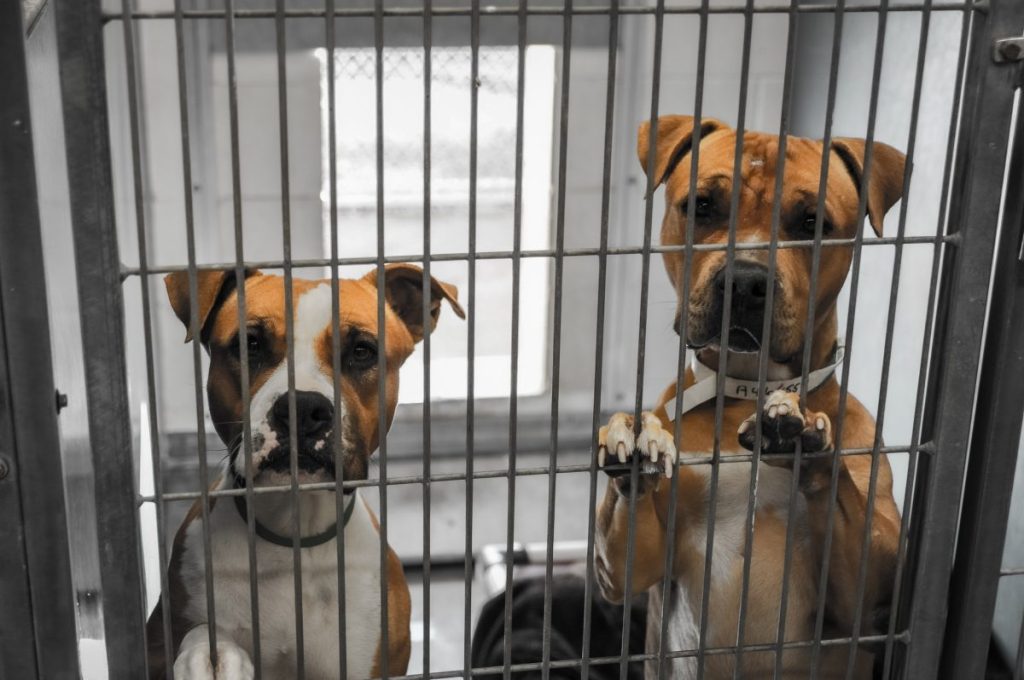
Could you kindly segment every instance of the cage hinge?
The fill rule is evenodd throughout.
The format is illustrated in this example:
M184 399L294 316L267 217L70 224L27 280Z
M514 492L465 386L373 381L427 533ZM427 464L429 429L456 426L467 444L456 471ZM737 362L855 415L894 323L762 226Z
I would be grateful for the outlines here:
M997 63L1017 62L1024 60L1024 37L1014 37L1010 38L997 39L994 43L993 54L993 60Z

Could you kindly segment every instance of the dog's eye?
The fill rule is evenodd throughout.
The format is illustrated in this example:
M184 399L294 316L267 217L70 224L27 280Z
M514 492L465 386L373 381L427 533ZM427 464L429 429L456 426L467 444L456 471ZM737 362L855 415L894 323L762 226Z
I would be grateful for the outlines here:
M376 363L377 357L377 348L375 344L369 341L361 340L354 345L351 351L351 362L354 366L362 368L368 368Z
M711 217L714 212L714 205L712 199L708 196L698 196L694 201L694 214L696 219L705 219ZM687 216L689 212L689 198L680 206L683 217Z
M816 215L814 214L809 214L804 217L799 229L810 238L815 237ZM832 229L831 225L826 218L822 222L822 235L824 236L830 233Z
M245 346L250 362L257 360L262 356L264 348L262 331L258 328L249 328L246 332L244 340ZM241 336L235 336L229 346L231 354L237 358L240 358L240 346L242 342Z

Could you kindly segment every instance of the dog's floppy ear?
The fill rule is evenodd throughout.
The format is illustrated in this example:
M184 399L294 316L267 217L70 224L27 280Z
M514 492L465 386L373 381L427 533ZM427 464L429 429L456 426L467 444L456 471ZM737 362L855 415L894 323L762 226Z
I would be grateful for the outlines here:
M877 236L882 237L883 218L887 211L901 198L904 180L905 164L904 154L882 142L874 142L867 191L867 212L871 225ZM832 141L832 148L839 156L852 178L859 192L863 181L866 144L864 139L838 138Z
M653 168L648 172L651 130L651 121L642 122L638 131L637 152L640 165L648 176L648 197L670 176L679 162L691 149L694 130L694 120L692 116L676 115L666 115L658 118L657 123L655 151ZM701 138L717 130L725 129L725 124L713 118L702 118L700 128Z
M235 289L236 281L235 271L197 271L197 309L201 341L206 342L206 326L211 314L227 297ZM165 276L164 281L170 303L175 313L186 329L185 343L192 340L191 319L192 304L189 287L189 276L187 271L178 271ZM245 269L246 278L261 273L254 269Z
M413 337L414 342L419 342L425 334L423 312L423 270L415 265L403 263L385 265L384 275L385 299L407 327ZM435 328L439 317L442 299L447 300L458 317L465 320L465 312L457 301L458 291L454 285L430 277L430 286L431 291L429 332ZM378 279L378 270L374 269L364 276L363 280L376 288Z

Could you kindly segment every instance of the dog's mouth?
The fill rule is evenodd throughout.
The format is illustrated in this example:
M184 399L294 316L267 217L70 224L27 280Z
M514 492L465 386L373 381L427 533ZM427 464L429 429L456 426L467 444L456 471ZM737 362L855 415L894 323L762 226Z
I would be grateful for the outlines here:
M760 339L749 329L739 326L730 326L726 348L731 351L741 353L755 353L760 351L761 347ZM722 349L721 337L717 335L704 341L687 340L687 348L696 351L707 348Z
M727 347L730 351L742 353L755 353L760 351L761 347L761 339L746 327L733 325L729 327Z
M325 445L322 449L300 449L296 461L296 467L299 472L314 475L325 473L331 480L336 478L336 468L333 454L329 446ZM272 472L288 474L292 471L292 462L291 449L285 446L276 448L265 456L260 462L256 473Z

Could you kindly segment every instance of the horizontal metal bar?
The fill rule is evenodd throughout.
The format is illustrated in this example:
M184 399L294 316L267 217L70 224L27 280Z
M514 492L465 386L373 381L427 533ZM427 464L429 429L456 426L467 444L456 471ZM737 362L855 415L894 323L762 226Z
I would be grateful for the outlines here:
M468 479L465 473L436 474L428 478L421 475L360 480L343 480L342 487L347 490L384 485L391 486L440 482L462 481ZM683 458L676 463L681 466L708 465L712 464L714 457L703 452L684 452L679 453ZM470 478L475 479L505 478L510 475L509 469L475 471ZM549 475L552 470L548 465L529 468L519 468L514 471L513 476ZM725 454L718 459L718 463L751 463L754 454ZM298 489L308 491L335 490L336 482L300 483ZM194 500L201 496L200 492L164 493L162 497L164 501ZM591 465L582 464L555 466L554 473L578 473L591 471ZM263 486L252 489L255 494L289 492L292 488L291 484ZM245 495L245 489L215 489L207 493L209 498ZM842 449L838 456L870 455L874 449L870 447ZM879 453L893 454L909 452L909 445L880 447ZM761 453L760 461L781 460L791 458L793 454L773 454ZM832 451L802 454L802 459L829 458L837 454ZM607 465L605 469L613 471L630 469L628 464ZM158 499L152 495L140 495L137 499L139 503L154 502Z
M383 9L383 17L452 17L471 16L471 7L441 6L427 10L415 7ZM529 7L525 12L528 16L563 16L567 13L576 16L607 16L613 12L611 6L581 7L566 10L562 5ZM835 5L800 5L793 7L787 4L759 6L752 10L753 14L827 13L836 11ZM984 7L983 2L949 2L933 5L932 11L961 11ZM480 17L516 16L521 12L516 5L503 7L479 7ZM337 18L371 18L375 16L374 8L338 8L334 13ZM233 17L240 19L270 19L275 17L275 10L263 9L240 10L233 11ZM307 18L324 18L327 10L310 8L285 10L284 17ZM185 19L223 19L227 14L221 10L193 10L184 12ZM162 10L150 11L138 11L131 14L131 19L173 19L173 12ZM657 8L653 6L623 7L614 11L622 15L655 15ZM923 10L922 2L891 3L886 9L890 12L914 12ZM741 4L712 7L706 9L709 14L741 14L748 10ZM701 12L700 7L672 7L661 10L667 15L695 15ZM880 11L881 4L873 3L845 8L846 13L872 13ZM103 16L106 22L123 18L120 13L108 13Z
M1024 575L1024 567L1014 567L1012 568L1002 569L999 573L999 577L1010 576Z
M743 652L771 651L781 646L786 649L807 648L817 643L827 647L844 645L848 645L853 641L849 637L825 639L817 642L810 640L788 641L779 645L775 643L749 644L742 647ZM580 668L584 662L582 658L578 659L512 664L509 668L514 673L529 671L538 671L547 666L551 669L568 668ZM658 659L659 653L620 656L593 657L585 661L589 666L618 664L623 661L630 662L642 662ZM423 674L415 674L391 677L391 680L430 680L446 678L464 678L468 672L463 669L456 670ZM865 644L886 642L890 639L908 645L911 637L906 630L891 637L884 635L862 636L858 641ZM470 669L468 673L470 677L500 675L504 666L490 666ZM738 650L734 645L726 647L711 647L701 650L701 654L710 655L735 654ZM693 649L664 652L664 658L669 659L696 657L698 652Z
M556 251L551 249L515 251L494 251L474 253L435 253L425 256L421 254L393 255L383 257L384 263L407 262L438 262L467 261L471 258L487 260L511 259L515 257L534 258L556 258ZM567 249L560 254L565 257L590 257L603 255L642 255L646 250L641 247L622 247L603 250L599 248ZM959 243L959 236L954 234L938 237L932 236L906 237L901 240L906 245L921 244L935 245L943 243ZM292 259L290 266L296 268L332 266L332 258ZM338 266L355 265L376 265L380 259L376 256L338 258ZM261 269L284 269L284 262L280 260L248 261L247 267ZM814 248L814 240L779 241L776 247L785 249L796 248ZM236 263L216 263L196 266L197 271L234 271ZM148 274L164 274L188 270L187 265L170 265L162 267L148 267ZM820 243L821 247L852 247L856 239L823 239ZM766 250L771 245L767 242L735 243L735 250ZM648 249L650 253L669 253L686 251L688 246L652 246ZM898 241L894 236L863 241L862 246L875 246L894 245ZM726 244L692 244L692 251L726 251ZM141 274L138 267L123 267L121 273L123 278Z

